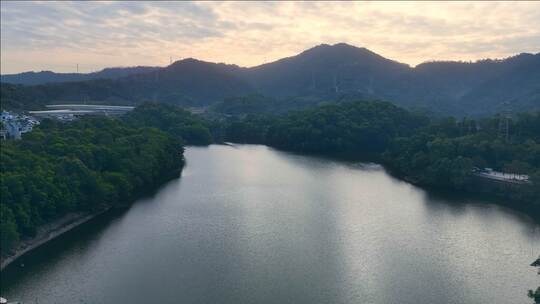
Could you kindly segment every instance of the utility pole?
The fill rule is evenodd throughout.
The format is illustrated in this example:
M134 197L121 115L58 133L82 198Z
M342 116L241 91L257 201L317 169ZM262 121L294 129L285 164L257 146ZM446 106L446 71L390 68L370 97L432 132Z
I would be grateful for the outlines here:
M337 77L334 73L333 80L333 81L335 93L339 93L339 90L337 82Z
M505 141L505 142L509 142L509 128L512 111L511 112L510 103L508 102L504 102L503 105L503 109L499 119L499 136L500 136L504 137Z
M506 116L505 123L505 139L507 143L509 140L509 125L510 117L508 116Z

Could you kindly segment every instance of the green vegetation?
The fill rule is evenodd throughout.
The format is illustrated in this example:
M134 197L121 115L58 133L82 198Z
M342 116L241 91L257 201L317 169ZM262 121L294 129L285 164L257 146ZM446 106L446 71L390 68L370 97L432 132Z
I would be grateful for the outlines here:
M540 113L524 114L509 122L509 138L501 134L499 117L479 120L455 119L431 120L426 116L410 112L387 102L363 101L325 105L302 111L279 115L242 115L208 121L172 105L150 103L143 104L120 119L88 118L65 124L47 120L20 141L3 141L1 148L1 182L0 225L2 253L6 252L21 238L34 235L39 226L71 212L92 212L131 201L143 191L152 188L163 179L177 174L183 163L182 144L203 145L222 141L261 144L302 153L309 153L380 162L392 172L414 183L436 188L474 192L482 189L473 174L473 167L490 167L496 170L530 175L534 184L490 188L489 192L508 199L512 207L534 214L540 214L540 143Z
M225 125L225 139L229 141L247 143L261 143L283 149L304 153L314 153L330 155L346 155L355 157L374 156L384 152L391 138L401 135L411 134L426 122L426 118L409 112L386 102L359 102L353 103L330 104L299 112L295 112L284 116L265 116L249 115L242 119L230 119Z
M406 175L418 183L442 188L447 187L460 190L471 190L479 185L472 183L472 167L490 167L496 170L512 173L530 174L537 186L540 182L540 114L525 114L518 116L516 121L510 123L508 141L500 130L499 125L501 121L498 117L476 121L464 119L459 122L452 118L434 122L419 130L410 136L396 138L385 154L385 163L402 175ZM499 187L491 188L497 195L514 200L536 203L536 208L540 207L540 189L530 186L517 189L510 187Z
M212 104L209 108L210 113L222 114L228 116L240 116L262 114L281 114L292 111L302 110L324 104L326 104L318 98L307 96L288 98L279 98L279 99L259 94L251 94L242 96L226 98L222 101Z
M528 296L536 302L533 303L540 304L540 286L535 290L537 291L529 290L528 292ZM540 255L537 260L530 265L538 268L538 273L540 276Z
M210 108L211 111L222 114L229 115L258 114L259 113L269 113L276 110L276 102L274 99L258 94L253 94L245 96L225 98L223 101L213 104Z
M361 103L345 103L337 105L328 105L290 115L279 120L268 129L266 140L269 145L285 149L289 149L300 152L327 154L336 154L355 155L361 157L368 155L377 155L385 151L391 139L397 136L410 134L422 125L423 118L410 113L390 103L384 102L363 102Z
M131 112L122 117L129 125L137 127L154 127L166 132L174 137L182 139L186 144L193 145L207 145L212 143L212 136L205 122L200 118L177 106L165 104L149 103L144 103L136 108Z
M116 119L87 117L71 123L64 124L46 120L38 128L27 134L19 141L1 141L1 197L0 206L1 224L0 229L2 254L6 254L19 239L33 236L39 226L71 212L95 212L113 206L118 206L126 204L163 181L178 175L183 163L183 148L179 140L155 128L138 128Z
M509 139L501 134L499 117L477 120L447 118L432 121L425 116L413 113L386 102L366 101L327 105L278 117L249 115L242 119L229 119L225 124L224 141L264 144L282 149L305 153L314 153L380 162L394 173L414 183L441 189L473 191L481 190L517 202L524 202L518 208L525 209L531 213L540 211L540 158L540 113L524 114L509 122ZM534 184L528 185L485 187L478 186L478 178L474 178L473 167L490 167L494 169L512 173L529 174Z
M38 97L31 90L26 88L22 85L16 85L4 83L0 83L0 91L1 103L2 109L17 110L30 109L35 110L43 108L42 104Z
M95 212L111 206L123 205L138 197L143 192L153 188L163 180L177 175L183 164L183 143L195 145L206 145L212 143L212 137L206 124L202 119L179 107L165 104L144 103L120 119L89 117L70 123L62 123L46 120L35 130L25 135L21 141L2 141L1 152L1 178L0 225L2 254L7 253L21 238L34 236L38 227L71 212Z

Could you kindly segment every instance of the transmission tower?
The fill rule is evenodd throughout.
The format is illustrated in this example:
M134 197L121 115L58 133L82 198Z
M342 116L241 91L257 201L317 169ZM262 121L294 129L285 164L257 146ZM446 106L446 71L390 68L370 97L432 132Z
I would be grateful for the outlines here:
M334 74L333 79L333 84L335 92L335 93L339 93L339 90L337 78L336 74Z
M499 117L499 126L498 130L499 136L504 138L506 142L509 142L509 135L510 121L512 116L512 112L510 103L509 102L505 102L503 103L502 104L502 109L501 113Z

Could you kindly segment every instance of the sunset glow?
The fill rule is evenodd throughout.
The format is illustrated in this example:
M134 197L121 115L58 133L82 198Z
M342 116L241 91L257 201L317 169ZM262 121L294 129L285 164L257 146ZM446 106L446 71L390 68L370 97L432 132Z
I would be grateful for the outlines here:
M540 51L540 2L449 2L445 3L415 2L170 2L11 2L1 1L1 74L35 70L51 70L59 72L74 72L78 63L81 72L95 71L109 66L166 65L172 60L191 57L214 62L222 62L246 66L252 66L290 56L319 44L344 42L369 49L386 57L412 65L431 60L475 60L485 58L501 58L524 52L536 53Z

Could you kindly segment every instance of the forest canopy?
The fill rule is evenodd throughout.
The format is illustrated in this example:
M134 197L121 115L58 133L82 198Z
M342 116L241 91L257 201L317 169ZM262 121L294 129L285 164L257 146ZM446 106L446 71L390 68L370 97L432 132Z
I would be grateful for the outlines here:
M434 188L474 192L479 190L474 174L474 169L488 167L501 171L529 175L533 184L516 187L496 187L491 194L504 198L531 214L540 213L540 113L525 113L508 120L503 117L484 118L479 120L446 118L436 119L409 111L387 102L373 101L357 101L324 105L306 110L281 114L257 114L221 116L204 119L174 105L146 103L120 118L88 117L67 124L48 120L18 141L1 141L1 187L0 216L1 247L3 254L22 238L33 236L39 226L72 212L93 212L132 201L140 192L153 187L162 179L177 175L183 163L183 144L200 145L226 141L241 143L263 144L285 150L379 162L393 173L413 183ZM501 125L508 123L508 136Z
M154 128L142 128L131 126L121 120L102 117L86 117L71 123L61 123L49 120L44 120L39 127L28 133L19 141L2 141L1 146L0 229L2 254L6 253L21 238L34 236L39 226L72 212L95 212L113 206L123 205L131 201L143 192L152 188L164 179L177 176L183 164L183 147L178 139L164 132Z
M201 118L192 114L188 111L178 106L166 104L150 103L143 103L124 116L123 120L132 126L139 127L152 127L157 128L181 140L186 144L191 145L207 145L213 142L212 137L206 122Z
M311 109L278 116L262 115L250 115L228 119L223 125L223 140L233 142L263 144L282 149L305 153L313 153L379 162L383 164L394 173L414 183L431 187L452 190L477 190L473 172L475 168L490 168L505 172L531 175L532 185L521 187L496 187L492 194L512 200L525 202L530 212L540 212L540 127L540 113L523 113L509 120L500 116L475 120L450 118L436 119L406 110L387 102L373 101L355 101L321 106ZM505 128L508 122L508 136Z

